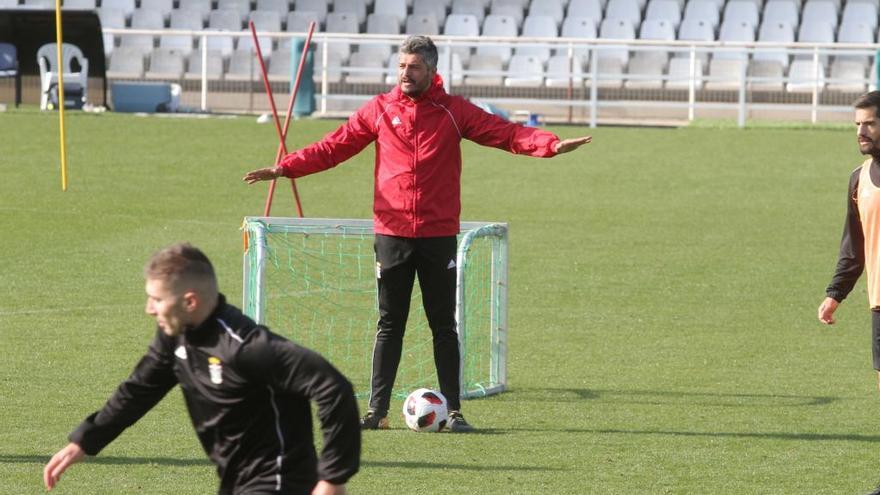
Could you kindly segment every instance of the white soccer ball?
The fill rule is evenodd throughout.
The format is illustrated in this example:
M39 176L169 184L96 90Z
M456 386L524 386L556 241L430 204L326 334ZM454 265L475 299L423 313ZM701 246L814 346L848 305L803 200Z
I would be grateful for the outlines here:
M411 393L403 403L403 413L405 422L410 429L419 432L437 432L442 430L446 425L448 418L447 400L440 392L424 388L420 388Z

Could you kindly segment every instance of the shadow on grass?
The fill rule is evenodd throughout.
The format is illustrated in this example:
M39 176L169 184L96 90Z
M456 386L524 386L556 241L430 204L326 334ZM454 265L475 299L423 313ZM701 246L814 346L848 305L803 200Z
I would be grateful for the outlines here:
M519 472L526 471L536 472L551 471L566 471L566 469L553 467L512 465L508 466L500 465L458 464L454 464L439 462L431 462L379 461L362 461L362 467L392 468L415 469L423 470L428 469L442 470L453 469L471 471L515 471Z
M85 462L91 464L118 465L148 465L152 464L170 466L211 466L209 459L180 459L164 457L152 457L148 458L140 457L98 456L96 457L89 457ZM52 454L46 455L18 455L0 454L0 464L27 463L31 463L46 464L50 459Z
M880 435L841 434L833 433L762 432L706 432L659 430L636 430L614 429L584 429L579 431L585 433L604 434L639 435L648 435L719 438L741 438L810 441L848 441L874 443L880 442ZM523 430L513 429L519 431Z
M616 390L557 388L514 388L509 391L496 397L499 401L532 401L577 402L591 400L598 400L614 403L626 403L648 405L676 404L731 407L780 407L823 406L843 399L838 397L777 394L724 393L648 390Z

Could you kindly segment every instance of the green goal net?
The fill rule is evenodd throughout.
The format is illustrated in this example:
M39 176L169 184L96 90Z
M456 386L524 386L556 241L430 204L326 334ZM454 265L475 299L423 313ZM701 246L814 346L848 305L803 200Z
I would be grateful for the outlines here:
M351 380L359 397L369 395L373 345L378 317L372 221L359 220L247 217L244 224L245 243L244 268L244 309L250 317L298 343L317 351L327 358ZM463 222L459 233L456 318L462 358L462 398L471 398L502 392L506 386L507 266L507 224ZM393 394L399 398L420 387L437 388L431 333L424 314L418 284L415 285L400 365Z

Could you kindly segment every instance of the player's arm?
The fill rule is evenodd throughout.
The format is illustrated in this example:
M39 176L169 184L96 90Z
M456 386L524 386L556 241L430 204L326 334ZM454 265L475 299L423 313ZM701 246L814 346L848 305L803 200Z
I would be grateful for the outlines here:
M87 455L96 455L123 432L129 426L133 424L160 401L177 382L176 377L173 372L173 356L170 346L170 339L157 329L156 337L129 377L121 383L102 409L88 416L69 436L70 443L53 457L44 469L44 478L47 488L54 487L60 476L70 465L81 460Z
M548 131L511 122L487 112L467 101L461 99L458 115L461 120L461 136L482 145L494 147L517 154L524 154L537 157L551 157L557 154L570 152L591 141L591 135L572 139L562 140L552 133Z
M847 210L837 263L834 275L826 290L826 296L818 308L818 319L825 324L834 324L835 320L833 316L838 306L850 293L864 269L864 237L857 204L854 198L858 185L860 168L857 168L851 176L848 189Z
M66 469L73 464L79 462L85 458L86 454L84 450L76 443L69 443L68 445L56 453L44 467L43 476L45 487L49 490L53 489Z
M261 181L276 179L281 177L298 178L332 168L354 156L376 139L377 135L375 124L375 116L378 103L375 99L350 116L347 122L319 141L285 156L277 166L267 167L254 170L247 173L242 180L249 184Z

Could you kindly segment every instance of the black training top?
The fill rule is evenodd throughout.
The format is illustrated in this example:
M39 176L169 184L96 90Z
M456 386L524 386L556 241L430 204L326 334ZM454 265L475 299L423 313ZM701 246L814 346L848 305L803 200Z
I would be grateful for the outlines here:
M122 383L101 410L89 416L69 437L90 455L95 455L160 401L174 385L180 383L194 428L205 451L216 466L220 477L220 493L308 491L319 479L339 484L344 483L358 471L361 441L357 405L351 383L320 355L272 333L229 305L221 294L217 308L206 321L176 337L169 337L158 328L155 338L129 378ZM323 450L319 461L314 448L310 399L316 402L323 433Z
M846 298L853 288L864 269L865 262L864 255L864 238L858 206L855 200L862 166L858 166L851 174L849 183L847 201L847 211L836 270L831 282L826 290L826 295L840 301ZM871 179L874 185L880 186L880 162L874 158L869 169Z

